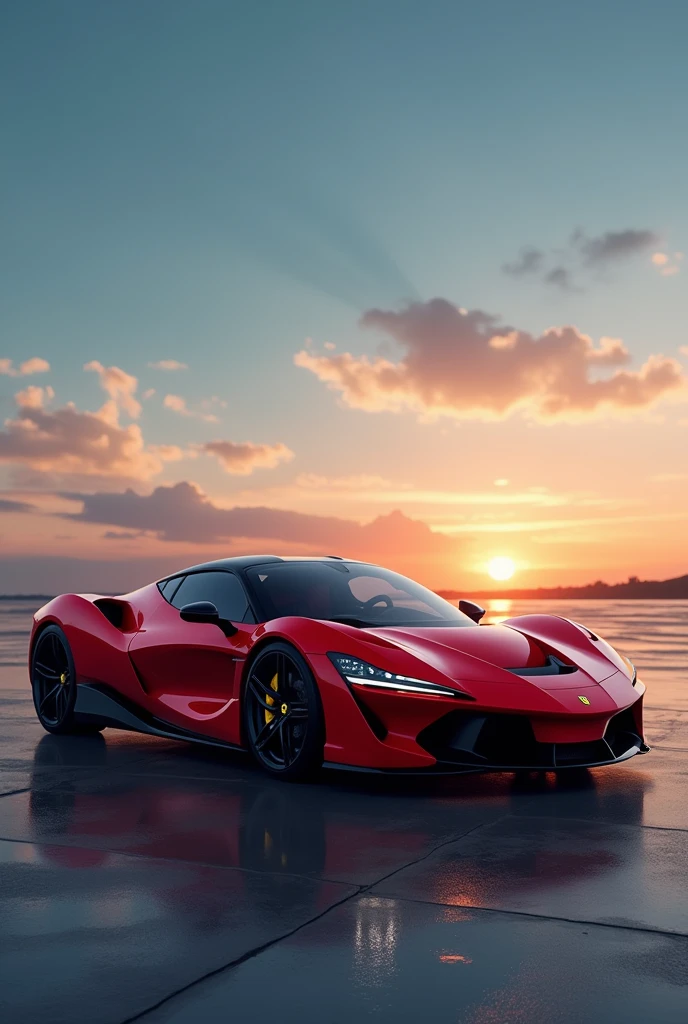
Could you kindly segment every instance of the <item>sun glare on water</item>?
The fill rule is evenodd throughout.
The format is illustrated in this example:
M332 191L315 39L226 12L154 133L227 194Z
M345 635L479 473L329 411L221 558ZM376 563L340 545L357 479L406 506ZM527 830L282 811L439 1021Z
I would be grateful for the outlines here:
M499 556L494 558L489 562L487 567L490 577L497 581L505 581L512 577L515 570L515 565L512 559L503 556Z

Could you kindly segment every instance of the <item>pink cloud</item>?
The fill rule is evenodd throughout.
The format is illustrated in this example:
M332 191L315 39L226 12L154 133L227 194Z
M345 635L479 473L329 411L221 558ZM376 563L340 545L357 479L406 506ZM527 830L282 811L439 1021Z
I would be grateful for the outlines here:
M684 256L683 252L677 251L670 255L664 252L658 251L653 254L651 258L652 263L657 267L660 274L667 277L674 276L680 272L680 264Z
M180 542L233 543L248 550L255 546L255 540L301 546L315 553L338 553L344 556L376 559L451 557L459 550L458 541L431 530L423 521L411 519L398 510L379 517L366 524L343 518L315 515L265 507L219 508L196 486L186 481L169 486L158 486L150 495L140 495L129 489L122 493L66 494L62 496L83 503L79 513L64 513L63 517L77 522L94 523L126 531L143 531L163 541Z
M156 362L150 362L146 365L150 368L168 371L179 371L188 369L188 365L173 359L168 359L166 360L160 360Z
M196 418L206 422L219 423L218 417L212 413L198 411L194 411L188 408L187 401L183 397L173 394L169 394L164 397L163 403L164 407L182 416L190 418Z
M98 412L81 412L71 403L54 411L48 411L43 407L46 398L52 397L52 389L28 388L15 397L18 407L16 418L5 420L5 429L0 432L0 462L14 464L40 472L67 475L111 477L119 479L147 480L162 470L164 461L181 457L181 450L172 446L146 448L139 426L134 423L124 429L117 424L115 411L109 402Z
M44 408L45 404L53 398L55 393L52 387L41 387L30 384L27 388L15 394L15 402L20 408L35 409L40 409Z
M248 475L258 468L274 468L282 462L292 461L294 454L285 444L279 443L270 445L247 442L240 443L220 440L205 443L198 446L196 450L215 456L227 472L236 475Z
M178 461L189 455L176 445L156 444L149 444L148 451L154 455L159 457L163 462Z
M0 359L0 375L4 375L12 377L25 376L31 375L36 373L47 372L50 370L50 365L45 359L38 357L32 357L21 363L18 368L14 368L12 360L5 358Z
M115 366L104 367L97 359L84 364L84 370L98 373L102 388L108 395L118 410L123 410L132 418L138 418L141 411L141 405L134 397L138 383L137 378Z
M572 326L550 328L538 336L499 324L497 318L481 311L464 311L441 298L411 304L399 313L374 309L363 314L361 325L381 330L398 344L399 359L338 354L319 354L305 348L293 357L296 365L309 370L332 390L339 392L345 405L369 411L415 411L421 418L500 419L520 410L541 421L587 418L644 410L666 396L686 388L687 381L677 360L653 354L638 371L620 369L630 361L630 354L620 339L602 338L598 345ZM614 371L602 378L600 370Z

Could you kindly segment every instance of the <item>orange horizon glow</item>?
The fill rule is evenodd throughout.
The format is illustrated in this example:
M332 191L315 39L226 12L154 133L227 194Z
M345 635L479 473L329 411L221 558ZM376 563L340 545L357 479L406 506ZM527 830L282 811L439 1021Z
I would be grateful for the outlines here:
M96 414L68 406L53 408L58 399L52 385L25 384L17 393L14 433L5 435L5 448L48 443L51 429L60 445L66 437L75 452L53 458L50 445L29 469L8 467L8 485L0 495L0 557L6 577L22 583L21 565L32 567L45 592L64 589L58 563L82 561L103 565L96 583L107 590L110 572L128 564L133 587L145 571L154 576L222 556L265 552L288 555L334 554L382 563L435 589L487 590L507 590L517 575L517 589L625 582L628 578L667 579L688 573L688 475L683 449L686 429L658 418L578 424L532 424L516 419L500 426L471 425L472 444L465 445L460 430L396 415L330 409L329 438L339 430L348 439L343 451L301 456L297 442L275 440L279 433L259 442L216 440L184 445L178 433L147 449L139 422L120 427L120 420L144 418L150 388L140 394L137 376L93 360L85 365L86 376L109 397ZM195 417L203 424L218 421L226 402L216 397L195 408L185 400L162 404L184 422ZM48 362L37 357L4 369L5 377L51 373ZM459 455L461 472L446 472ZM369 445L371 425L375 427L376 446ZM120 477L124 467L141 478Z

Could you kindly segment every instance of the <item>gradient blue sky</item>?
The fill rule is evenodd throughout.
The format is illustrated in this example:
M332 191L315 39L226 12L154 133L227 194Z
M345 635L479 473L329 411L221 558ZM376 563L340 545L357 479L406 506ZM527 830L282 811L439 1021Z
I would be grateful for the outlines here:
M483 492L498 478L564 493L584 451L596 450L606 466L581 481L586 494L631 501L640 481L688 472L686 408L661 423L618 421L538 426L517 415L506 422L419 423L415 415L354 411L292 359L308 336L319 351L326 340L355 355L393 352L389 339L357 325L364 310L444 297L459 306L486 310L535 335L554 325L572 324L591 337L623 338L637 369L652 353L677 358L686 341L686 269L666 277L649 261L653 248L671 254L688 248L686 69L688 6L682 3L337 2L70 2L5 3L0 14L0 96L3 130L0 300L3 312L2 355L17 364L33 355L48 359L53 400L94 411L103 400L96 375L81 370L92 359L121 368L158 393L145 404L140 423L147 443L185 446L218 438L289 446L295 459L247 478L223 474L213 459L175 461L145 487L191 479L219 504L254 503L369 519L391 507L352 495L345 509L331 494L314 504L289 490L298 474L381 476L417 490ZM580 290L562 291L533 276L511 277L500 269L526 245L560 250L577 227L592 237L629 229L654 231L661 240L647 252L581 275ZM587 573L597 554L580 567L580 538L538 562L527 543L513 553L525 576ZM165 392L183 395L192 409L214 394L227 403L218 426L161 408ZM673 550L652 556L655 525L627 540L645 554L627 568L670 572ZM4 474L7 500L26 500L26 491L65 489L59 478L19 480L10 464ZM0 416L13 417L17 380L0 376ZM679 516L685 488L660 495L661 514ZM26 535L15 521L0 533L3 551L15 551ZM420 518L438 528L452 527L451 515L429 503ZM167 375L146 365L161 358L189 363L186 373ZM471 572L490 554L511 553L502 541L471 555ZM606 573L623 577L627 561L617 552ZM93 533L90 554L110 549ZM401 509L417 516L417 500Z

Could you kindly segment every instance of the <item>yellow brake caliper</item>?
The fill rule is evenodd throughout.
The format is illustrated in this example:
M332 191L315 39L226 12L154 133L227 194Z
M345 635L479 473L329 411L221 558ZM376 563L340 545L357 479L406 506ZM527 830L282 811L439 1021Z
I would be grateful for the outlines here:
M275 673L271 681L270 686L273 691L278 691L278 673ZM273 713L266 710L265 713L265 723L268 724L275 717ZM267 703L271 706L275 704L274 699L268 696L266 699Z

